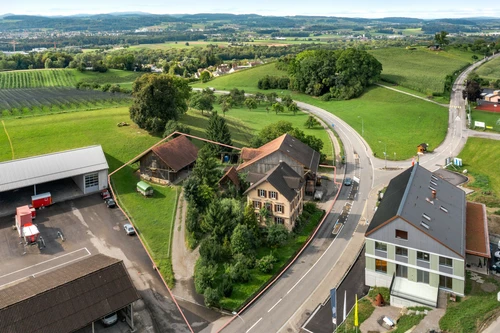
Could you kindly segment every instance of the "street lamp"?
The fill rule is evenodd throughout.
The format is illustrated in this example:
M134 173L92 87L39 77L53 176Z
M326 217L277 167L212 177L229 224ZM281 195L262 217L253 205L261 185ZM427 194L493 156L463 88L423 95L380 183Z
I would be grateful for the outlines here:
M232 311L232 314L236 316L241 319L245 326L245 321L243 319L236 311Z
M383 143L384 144L384 148L385 164L385 169L387 169L387 147L385 142L379 141L379 143Z
M361 118L362 124L362 134L361 132L363 138L364 136L364 124L363 117L362 116L358 116L358 118Z

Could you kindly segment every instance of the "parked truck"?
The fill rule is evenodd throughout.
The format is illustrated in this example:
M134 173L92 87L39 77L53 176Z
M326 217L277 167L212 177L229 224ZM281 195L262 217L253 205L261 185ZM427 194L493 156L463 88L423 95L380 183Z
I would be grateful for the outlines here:
M40 234L38 228L32 223L33 215L33 210L34 209L27 205L25 206L17 207L16 209L15 224L19 234L19 237L23 238L27 245L38 243L39 238Z

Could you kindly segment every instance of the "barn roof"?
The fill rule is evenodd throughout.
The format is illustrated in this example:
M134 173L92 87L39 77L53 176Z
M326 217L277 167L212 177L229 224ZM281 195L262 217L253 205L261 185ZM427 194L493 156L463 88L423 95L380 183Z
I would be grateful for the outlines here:
M267 156L277 151L280 151L310 170L314 173L317 171L320 159L320 154L299 140L288 134L283 134L283 135L256 149L248 148L244 148L241 153L244 163L240 164L237 169L239 171Z
M489 238L487 216L485 204L471 202L467 202L466 221L466 253L483 257L490 258Z
M100 145L96 145L87 147L14 160L0 163L0 192L2 192L52 181L75 176L109 169L103 150Z
M136 301L139 297L136 291L122 261L101 254L97 254L86 258L45 274L38 276L4 289L0 290L0 332L23 333L38 332L36 333L72 332L85 326Z
M153 153L159 157L162 161L176 172L196 161L198 153L198 149L186 136L182 135L162 144L153 147L152 149Z

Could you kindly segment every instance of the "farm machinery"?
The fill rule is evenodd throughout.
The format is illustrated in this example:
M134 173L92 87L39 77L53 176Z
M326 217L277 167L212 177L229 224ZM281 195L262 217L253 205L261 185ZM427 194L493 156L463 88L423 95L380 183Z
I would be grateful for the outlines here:
M33 220L36 216L36 209L30 206L27 205L16 208L15 223L15 227L18 231L19 237L23 239L22 243L25 246L34 245L38 245L40 249L43 247L44 242L36 225L33 224Z

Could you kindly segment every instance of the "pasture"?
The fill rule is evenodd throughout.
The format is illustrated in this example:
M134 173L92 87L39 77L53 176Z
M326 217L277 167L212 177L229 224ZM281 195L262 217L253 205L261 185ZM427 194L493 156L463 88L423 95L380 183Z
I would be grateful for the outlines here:
M415 50L408 50L404 48L384 48L367 51L371 54L382 64L383 68L381 78L385 81L403 86L423 93L428 95L443 93L444 89L445 77L450 74L452 74L472 62L472 53L463 52L455 50L445 51L430 51L424 48L419 48Z
M260 90L257 88L258 80L267 75L280 77L287 76L287 72L276 69L275 62L266 64L247 69L241 70L234 73L221 76L205 83L197 83L192 86L198 88L214 87L220 90L230 90L234 88L242 89L246 92L254 93L259 91L265 93L270 91Z
M489 61L482 65L474 71L482 78L484 78L490 81L496 80L500 79L500 58L497 57Z
M494 131L500 132L500 113L489 112L476 110L472 110L471 115L472 115L471 124L472 124L471 128L474 128L474 123L475 121L484 122L486 126L492 126Z
M498 172L498 162L500 159L500 141L479 138L469 137L464 148L458 157L463 158L463 169L467 169L471 177L471 181L467 186L476 190L476 192L470 195L472 201L477 201L482 202L491 207L500 207L500 175Z

